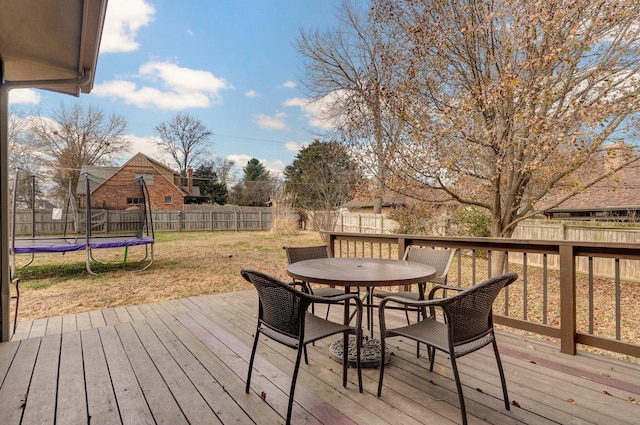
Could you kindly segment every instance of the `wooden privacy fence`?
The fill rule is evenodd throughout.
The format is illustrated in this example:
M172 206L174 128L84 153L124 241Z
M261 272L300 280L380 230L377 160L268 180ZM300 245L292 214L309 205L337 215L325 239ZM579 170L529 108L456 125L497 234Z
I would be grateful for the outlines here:
M394 233L398 226L397 222L388 218L383 214L361 214L345 212L341 212L337 219L333 231L340 232L368 233L387 234Z
M519 224L513 236L514 239L527 240L543 240L589 242L594 244L614 242L614 243L637 244L640 250L640 224L619 223L587 222L582 221L528 220ZM598 258L576 257L576 273L597 277L614 278L617 272L620 279L635 282L640 282L640 263L636 261L603 257ZM509 258L511 262L521 264L525 261L532 266L542 267L545 261L548 268L554 270L560 270L560 258L556 255L545 255L537 253L528 253L526 260L522 254L513 253Z
M271 208L265 207L242 207L231 206L203 208L181 211L153 211L152 216L155 231L241 231L270 230L273 219L273 213ZM31 210L16 210L15 236L31 236L33 231L34 236L60 235L64 233L66 225L66 235L75 234L77 225L79 233L84 233L84 210L78 211L79 223L75 222L71 214L58 219L54 218L52 209L37 210L33 221ZM139 211L104 210L93 208L92 213L93 233L99 233L110 234L137 231L140 225ZM293 217L296 221L298 217L295 213Z

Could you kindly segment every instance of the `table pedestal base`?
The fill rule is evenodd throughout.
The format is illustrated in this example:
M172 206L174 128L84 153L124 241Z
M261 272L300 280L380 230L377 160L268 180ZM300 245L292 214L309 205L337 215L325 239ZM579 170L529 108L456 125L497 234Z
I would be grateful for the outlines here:
M370 338L364 337L361 349L361 368L371 368L380 366L381 352L380 339ZM332 343L329 349L331 358L341 364L343 359L343 340L342 338ZM354 335L350 335L348 345L348 361L350 366L356 367L356 341ZM389 362L391 353L387 346L385 349L385 365Z

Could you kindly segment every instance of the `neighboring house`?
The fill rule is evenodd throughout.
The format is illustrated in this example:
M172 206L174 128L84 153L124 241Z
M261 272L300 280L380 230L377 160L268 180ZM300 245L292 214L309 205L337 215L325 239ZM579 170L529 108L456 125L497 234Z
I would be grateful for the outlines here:
M616 172L608 178L604 179L567 200L543 213L548 219L607 221L640 221L640 157L625 167ZM615 153L608 152L603 162L604 167L615 166L618 159ZM620 150L620 146L625 146L619 144L612 147L623 154L633 155L632 150ZM541 202L541 209L553 202L554 196Z
M150 203L152 210L182 210L185 204L206 202L209 198L200 196L199 186L193 186L193 178L191 168L188 175L186 187L180 184L185 179L170 168L148 157L142 153L138 153L123 165L119 167L113 167L83 166L76 193L81 208L86 206L86 183L85 174L89 174L89 188L92 208L100 208L122 210L138 207L143 201L140 189L134 182L143 175L148 190Z

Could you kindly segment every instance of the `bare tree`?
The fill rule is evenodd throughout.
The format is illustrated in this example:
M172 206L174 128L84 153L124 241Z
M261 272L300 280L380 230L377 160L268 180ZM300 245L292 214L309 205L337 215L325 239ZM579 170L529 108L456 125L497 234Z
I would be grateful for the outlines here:
M67 192L71 180L71 189L74 196L82 165L107 165L124 153L128 152L128 143L122 136L127 126L125 118L114 113L108 116L99 108L91 106L84 107L77 103L70 107L62 104L53 112L50 118L39 115L33 119L31 129L41 151L47 158L47 162L52 171L51 177L56 186L58 197Z
M217 175L220 183L228 187L230 180L234 178L232 170L235 165L235 161L224 159L218 157L211 161L213 168Z
M155 127L155 132L161 139L156 143L160 148L171 156L177 165L179 173L183 176L187 176L187 169L197 167L204 159L204 154L209 152L207 148L207 143L209 139L213 134L204 124L201 120L187 113L178 113L167 123L163 122Z
M332 138L346 141L345 146L353 146L362 166L368 169L376 179L376 200L374 204L374 213L381 213L386 178L383 160L386 156L386 145L396 136L398 120L386 112L394 98L388 90L390 71L383 59L392 53L380 37L378 29L368 20L367 9L359 8L352 2L345 0L338 16L338 27L327 31L312 30L301 31L297 46L299 52L305 59L304 73L301 82L309 98L321 105L321 117L330 123L337 134ZM359 149L361 141L366 141L368 149Z
M605 148L614 139L635 140L640 102L640 4L635 0L600 1L458 0L444 2L429 0L372 0L371 17L381 37L394 54L385 57L383 66L393 74L388 88L394 95L394 114L403 130L385 152L384 164L391 183L399 192L410 190L414 196L422 189L436 189L459 203L478 207L489 212L492 220L491 236L510 238L518 222L539 212L539 201L550 194L560 195L544 208L551 208L615 172L635 159L633 155L612 167L603 166Z

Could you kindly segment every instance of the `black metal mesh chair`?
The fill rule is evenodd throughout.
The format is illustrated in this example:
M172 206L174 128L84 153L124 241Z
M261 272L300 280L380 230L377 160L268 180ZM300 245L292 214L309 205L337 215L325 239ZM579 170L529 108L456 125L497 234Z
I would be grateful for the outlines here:
M448 272L453 260L456 250L448 249L441 249L423 248L416 246L408 246L402 260L424 263L433 266L436 270L435 276L429 280L429 283L446 285ZM387 296L396 296L413 300L424 299L426 287L426 282L418 284L418 292L411 291L409 285L405 286L403 291L393 292L389 291L377 290L373 295L379 298L383 298Z
M430 361L430 371L433 371L435 351L439 350L449 354L458 394L463 424L467 423L463 392L456 363L456 359L492 343L498 367L503 391L505 409L510 409L505 377L500 358L494 332L492 316L492 305L502 289L515 281L519 275L515 273L507 273L500 276L488 279L479 284L467 289L443 285L435 286L430 292L427 300L412 301L405 298L391 296L383 299L380 304L379 313L381 340L381 349L384 353L387 338L400 336L428 345ZM388 302L395 302L418 308L430 308L430 316L414 324L399 328L387 329L385 321L385 307ZM441 290L452 290L460 292L450 297L436 299L435 294ZM381 362L377 395L381 397L384 373L384 362ZM436 320L436 308L442 312L444 322Z
M249 393L251 376L260 333L290 348L297 350L297 354L289 396L286 424L290 424L296 381L303 351L305 355L305 362L308 362L306 345L323 338L341 333L344 335L343 346L348 347L348 335L353 334L356 338L356 365L358 377L359 391L363 392L360 362L360 355L362 335L362 303L356 294L344 294L340 296L328 298L321 297L300 291L290 285L263 273L246 269L242 269L241 274L244 278L255 286L259 297L259 309L257 329L255 333L254 342L249 363L245 392ZM314 303L333 304L339 304L350 303L352 300L356 306L356 326L350 326L337 323L323 319L308 312L309 306ZM343 387L347 386L348 352L346 348L343 352Z
M326 245L320 245L318 246L292 247L287 246L283 247L287 255L288 265L299 261L322 258L328 258L332 257L330 248ZM313 287L307 282L302 282L305 288L313 295L324 297L331 297L343 295L346 293L343 289L327 286ZM328 318L329 311L329 307L328 305L325 319ZM312 304L312 312L316 313L314 307Z

